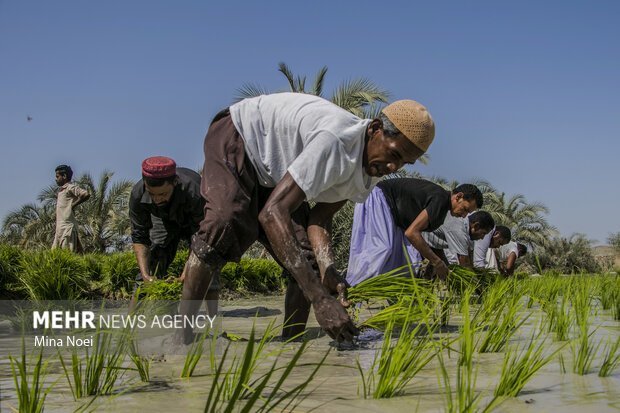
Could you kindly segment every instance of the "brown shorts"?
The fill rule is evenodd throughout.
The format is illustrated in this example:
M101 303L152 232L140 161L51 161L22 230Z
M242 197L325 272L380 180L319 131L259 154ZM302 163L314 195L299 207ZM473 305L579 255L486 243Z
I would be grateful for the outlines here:
M218 113L211 124L204 141L205 160L201 182L201 194L206 201L204 218L197 233L192 236L191 248L198 258L210 265L219 267L230 261L238 262L245 251L257 240L265 245L269 251L272 251L258 220L259 213L273 190L259 185L256 172L245 152L245 146L242 138L234 126L228 109ZM316 268L313 251L306 232L310 207L305 201L292 215L295 235L301 245L308 260Z

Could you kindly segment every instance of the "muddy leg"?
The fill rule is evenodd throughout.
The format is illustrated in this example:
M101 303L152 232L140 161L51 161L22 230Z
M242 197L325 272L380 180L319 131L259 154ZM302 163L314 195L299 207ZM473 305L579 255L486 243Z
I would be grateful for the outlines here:
M302 290L297 282L290 276L285 298L285 319L286 325L283 330L282 334L282 338L286 340L291 338L298 334L302 333L305 329L306 324L308 320L311 305L304 295Z
M206 295L207 307L207 314L212 317L217 315L218 309L219 292L217 291L208 291Z
M182 295L182 299L179 308L179 315L191 317L197 314L207 293L211 281L215 272L221 270L218 268L214 268L198 259L193 252L191 252L187 263ZM186 344L190 344L193 340L193 332L190 326L182 330L178 330L175 337L175 342Z

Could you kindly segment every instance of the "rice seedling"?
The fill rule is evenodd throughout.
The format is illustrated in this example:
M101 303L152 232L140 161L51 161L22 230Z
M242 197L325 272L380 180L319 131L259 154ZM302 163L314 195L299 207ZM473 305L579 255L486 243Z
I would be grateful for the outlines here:
M588 323L588 320L592 306L593 299L591 278L581 275L571 280L570 287L572 292L571 297L571 302L573 307L575 319L578 326L582 326Z
M411 267L405 266L391 271L387 273L375 276L360 283L355 286L348 289L348 300L352 303L358 303L364 301L370 301L397 300L402 296L411 295L416 293L431 297L431 286L428 281L414 278Z
M494 391L495 400L490 403L492 404L506 397L516 397L521 391L527 382L543 367L550 362L555 355L563 348L563 345L545 356L543 352L545 348L545 339L542 335L543 329L537 333L533 332L527 345L524 349L520 351L517 345L508 347L504 355L502 367L501 378Z
M566 368L564 359L562 354L560 353L558 356L558 360L561 374L566 374L567 370Z
M588 373L591 365L601 344L602 340L595 346L592 341L592 337L596 331L596 329L589 333L589 326L587 323L579 326L579 337L572 342L571 343L571 350L573 362L573 372L580 375L584 375Z
M616 276L615 284L612 289L613 293L611 297L612 297L612 303L611 307L612 311L613 319L620 322L620 276Z
M444 396L444 403L447 412L474 412L481 401L482 395L481 393L476 394L476 385L478 374L478 369L479 363L474 369L473 356L477 331L474 322L470 317L469 299L472 293L472 289L470 288L465 290L463 294L462 309L463 322L461 328L461 335L458 340L460 353L456 368L456 379L455 388L452 387L450 376L441 350L437 352L439 367L438 378L439 386Z
M141 285L135 295L138 296L145 300L149 300L176 301L180 300L182 291L182 283L174 281L170 282L163 280L154 280L153 282L145 283Z
M0 299L12 299L21 298L24 293L19 281L18 274L21 269L21 265L23 258L23 251L20 249L3 244L0 244Z
M221 274L222 282L225 287L235 291L242 292L247 291L267 293L273 291L283 291L286 281L282 276L282 269L274 260L260 259L253 259L242 258L239 263L229 263L221 269Z
M209 330L207 328L202 334L194 336L194 340L190 347L186 356L181 375L182 378L187 378L192 377L198 363L205 351L204 346Z
M132 289L136 274L140 271L135 256L132 252L127 252L120 254L109 255L104 263L103 270L105 281L110 293L124 295L129 295Z
M551 302L547 301L543 303L543 308L546 312L548 316L547 319L547 331L555 333L554 341L564 341L568 340L571 327L573 324L574 317L573 313L569 310L568 306L569 296L565 294L561 297L560 302Z
M76 300L82 297L87 288L86 270L80 257L66 250L56 249L24 255L18 277L27 294L28 298L32 300Z
M614 296L616 284L617 283L615 277L605 276L598 276L598 295L601 306L603 310L610 310L614 303Z
M377 329L385 329L391 322L401 326L415 322L424 320L430 316L439 302L437 298L433 296L426 301L422 301L415 295L413 296L403 296L398 301L375 314L365 321L360 324L361 327L369 327Z
M620 336L617 337L615 343L611 341L611 336L609 336L604 349L604 353L603 362L599 371L598 375L601 377L607 377L611 375L614 371L620 364L620 352L617 351L620 345Z
M269 352L266 351L268 346L281 335L283 326L276 326L274 318L268 325L261 339L255 342L254 337L255 324L252 327L252 333L248 342L252 342L251 346L246 347L243 357L240 360L237 356L237 346L233 355L233 360L238 364L232 363L224 376L223 381L219 384L222 388L221 396L226 400L232 397L234 389L241 383L242 387L247 386L250 381L251 377L260 367L263 362L267 357L280 354L286 351L285 344L299 338L301 335L292 338L286 342L282 343ZM214 374L218 366L215 360L215 351L211 351L210 356L210 360L211 374ZM250 388L242 391L239 397L244 398L249 395ZM238 363L242 360L248 363L242 368ZM211 344L215 346L215 337ZM248 354L248 347L252 350Z
M32 355L29 363L27 362L25 344L23 334L22 337L21 356L19 360L9 355L9 360L18 400L18 406L19 412L30 413L39 413L43 411L45 399L58 380L54 381L47 389L43 389L49 361L43 363L42 358L43 348L41 347L36 358L32 371L29 371L28 365L32 363Z
M486 331L484 336L478 348L479 353L492 352L499 352L503 350L508 341L519 327L529 318L529 314L523 312L523 306L520 295L513 295L508 298L509 301L506 307L498 305L489 323L485 323ZM504 307L507 310L504 312Z
M273 329L273 321L268 328L267 336L257 342L255 338L255 330L253 325L247 345L242 355L238 356L236 350L237 343L229 342L218 363L211 356L211 384L204 412L230 412L234 411L249 412L259 412L275 410L290 411L294 410L307 396L300 397L301 392L310 384L325 361L329 350L319 362L301 365L299 361L307 347L309 341L305 340L284 367L278 367L279 357L285 350L280 347L275 352L265 353L265 345L272 340L280 329ZM282 389L286 380L297 366L315 366L312 371L302 383L287 391ZM277 356L266 372L253 379L262 358L273 354ZM279 375L279 379L272 385L271 391L264 394L273 375ZM227 361L231 345L235 345L235 351L230 362ZM226 370L224 364L230 364Z
M94 334L92 350L86 346L83 357L77 349L73 349L71 356L71 369L69 370L60 350L58 348L58 356L73 396L75 400L87 396L105 394L109 394L113 391L115 383L127 369L122 367L126 352L128 334L124 331L120 333L116 332L98 329Z
M134 364L137 371L142 382L150 382L150 367L152 359L142 356L139 349L139 345L138 340L135 334L133 338L129 343L129 353L130 357Z
M394 397L403 393L405 387L417 374L423 368L434 358L436 351L432 341L433 328L426 324L418 324L412 328L408 323L404 325L396 342L393 346L392 341L396 324L395 319L389 323L384 335L381 351L376 353L372 365L365 374L358 360L357 365L362 381L362 393L364 398L371 397L375 399Z

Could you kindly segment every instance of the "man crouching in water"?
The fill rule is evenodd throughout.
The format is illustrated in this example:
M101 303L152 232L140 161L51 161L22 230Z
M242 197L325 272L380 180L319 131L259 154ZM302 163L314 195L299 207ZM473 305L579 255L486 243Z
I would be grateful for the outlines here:
M434 137L434 122L425 107L411 100L397 101L386 107L378 119L361 119L325 99L313 95L292 93L279 93L246 99L217 114L210 126L204 141L205 160L200 190L206 202L204 218L198 231L192 236L191 251L186 268L180 314L190 317L198 312L212 279L217 276L225 262L238 260L255 240L262 242L281 266L291 275L286 293L284 338L293 337L304 330L312 304L318 324L330 337L339 341L350 340L359 332L346 313L344 293L340 302L329 293L344 292L346 285L335 267L330 241L332 217L347 200L363 202L382 176L395 172L407 163L414 163L427 149ZM188 328L176 337L178 342L192 342L193 332ZM312 266L315 260L320 277ZM311 209L307 201L315 201Z

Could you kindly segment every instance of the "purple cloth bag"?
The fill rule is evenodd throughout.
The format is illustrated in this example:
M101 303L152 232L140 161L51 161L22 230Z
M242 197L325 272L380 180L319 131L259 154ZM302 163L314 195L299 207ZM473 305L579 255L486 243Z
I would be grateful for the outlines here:
M422 259L421 255L406 238L402 229L396 226L389 207L381 189L376 186L363 204L359 203L355 205L349 260L346 278L352 287L374 276L385 273L408 264L405 249L409 256L409 260L415 271L421 265Z

